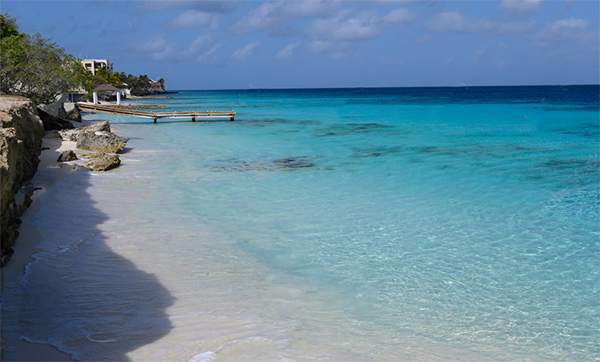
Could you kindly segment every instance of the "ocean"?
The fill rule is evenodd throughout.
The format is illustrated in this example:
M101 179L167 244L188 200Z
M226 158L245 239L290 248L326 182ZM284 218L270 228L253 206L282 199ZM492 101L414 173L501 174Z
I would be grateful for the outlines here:
M82 361L549 361L600 361L600 119L598 86L533 86L525 87L393 88L199 91L182 91L169 97L129 101L136 104L163 104L171 111L236 110L235 122L195 122L160 119L156 125L151 120L103 114L83 114L86 121L110 120L114 133L130 138L119 168L108 172L76 172L58 180L38 198L42 205L29 222L40 233L44 250L34 255L23 276L8 279L2 297L2 326L5 360L10 361L15 340L50 344ZM56 169L40 170L35 180L49 178Z

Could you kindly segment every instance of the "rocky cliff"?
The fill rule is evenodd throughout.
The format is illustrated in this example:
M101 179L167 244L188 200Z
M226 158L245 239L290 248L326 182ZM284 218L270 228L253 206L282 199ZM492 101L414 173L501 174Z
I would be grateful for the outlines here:
M42 121L38 116L36 108L32 102L26 98L15 96L0 95L0 184L1 215L0 222L1 244L1 262L0 266L5 264L12 254L12 247L18 236L17 229L21 222L18 218L31 202L30 197L32 191L16 204L15 197L23 185L27 184L36 172L39 161L38 157L41 152L42 139L44 135L44 127Z

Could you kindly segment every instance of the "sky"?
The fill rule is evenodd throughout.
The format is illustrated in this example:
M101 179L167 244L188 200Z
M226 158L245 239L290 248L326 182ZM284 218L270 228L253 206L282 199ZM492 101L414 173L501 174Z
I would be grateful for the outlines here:
M371 87L599 84L600 80L600 0L493 0L470 1L384 0L275 0L263 1L225 0L63 1L0 0L0 12L17 20L19 31L30 34L39 33L55 42L77 58L107 59L114 64L114 71L164 80L167 90Z

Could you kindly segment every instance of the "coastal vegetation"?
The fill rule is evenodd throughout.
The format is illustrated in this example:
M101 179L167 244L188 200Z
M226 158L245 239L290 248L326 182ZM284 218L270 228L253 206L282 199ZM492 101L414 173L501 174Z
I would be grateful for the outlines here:
M6 15L0 15L0 93L24 96L30 99L37 104L48 104L53 102L58 95L80 86L83 68L82 64L74 56L67 54L65 50L49 39L44 38L38 33L31 35L19 32L16 20Z
M160 86L156 85L154 81L146 75L135 76L131 74L126 74L123 72L111 72L105 68L99 68L94 76L90 70L84 68L81 79L82 79L82 86L88 93L91 96L93 89L102 84L109 84L118 88L125 88L130 90L131 94L138 95L144 95L153 93L158 90L164 91L164 79L161 78L158 82Z
M164 79L155 82L146 75L135 76L130 74L111 72L105 68L101 68L94 74L83 66L80 59L74 57L49 39L45 39L38 33L31 35L19 32L16 20L5 14L0 16L0 94L20 95L30 99L37 105L53 103L58 95L79 89L84 89L91 97L93 89L102 84L110 84L116 87L129 89L132 95L143 95L164 92Z

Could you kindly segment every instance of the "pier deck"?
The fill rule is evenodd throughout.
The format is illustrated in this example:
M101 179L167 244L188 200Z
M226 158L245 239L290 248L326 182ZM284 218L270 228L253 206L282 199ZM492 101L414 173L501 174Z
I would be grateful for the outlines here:
M105 113L151 119L153 119L156 124L158 119L168 118L169 119L183 119L188 118L195 122L197 118L210 119L228 118L233 122L236 114L235 111L202 111L180 112L153 112L137 110L110 105L96 105L92 104L76 103L76 105L81 111Z

